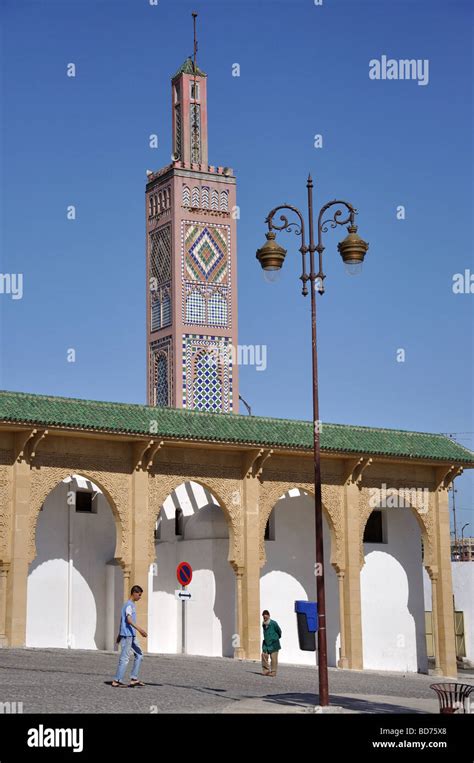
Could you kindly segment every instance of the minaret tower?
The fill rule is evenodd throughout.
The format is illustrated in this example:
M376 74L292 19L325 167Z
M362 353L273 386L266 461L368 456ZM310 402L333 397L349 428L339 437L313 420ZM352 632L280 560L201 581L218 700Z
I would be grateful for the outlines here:
M237 356L236 223L233 212L236 208L236 181L231 168L208 165L207 108L207 76L196 64L196 13L194 19L194 56L186 60L171 80L173 146L172 163L149 176L146 188L147 273L147 338L148 404L217 412L238 412L238 366L232 362Z

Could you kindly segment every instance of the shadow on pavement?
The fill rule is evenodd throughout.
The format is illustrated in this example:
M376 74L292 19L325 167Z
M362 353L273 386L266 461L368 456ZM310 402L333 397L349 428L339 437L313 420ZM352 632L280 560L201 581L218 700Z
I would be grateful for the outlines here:
M397 704L379 702L375 702L363 699L348 698L343 696L331 695L330 700L331 705L339 706L345 709L355 712L365 713L384 714L402 713L413 714L429 714L425 711L411 708ZM319 705L319 698L317 694L303 693L286 693L282 694L268 695L260 698L265 702L294 707L308 708L309 713L314 706Z

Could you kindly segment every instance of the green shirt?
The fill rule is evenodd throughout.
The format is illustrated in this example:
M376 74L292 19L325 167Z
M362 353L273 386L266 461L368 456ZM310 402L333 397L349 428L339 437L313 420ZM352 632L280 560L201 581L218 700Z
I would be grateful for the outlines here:
M280 641L278 640L282 637L282 632L277 622L270 619L267 625L263 625L263 636L262 651L265 653L271 653L281 649Z

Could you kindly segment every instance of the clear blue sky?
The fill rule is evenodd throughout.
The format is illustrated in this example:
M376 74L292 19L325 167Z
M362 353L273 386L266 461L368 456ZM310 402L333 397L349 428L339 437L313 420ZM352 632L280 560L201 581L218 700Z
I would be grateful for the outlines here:
M309 300L300 296L298 241L294 235L280 234L289 254L279 283L265 284L254 253L264 240L264 218L271 207L282 202L305 205L305 180L310 170L316 182L316 205L339 196L358 207L360 232L371 244L362 276L346 276L336 246L344 231L329 232L326 239L326 293L319 303L320 404L322 420L427 431L464 433L458 441L472 448L472 316L473 294L452 294L452 275L474 267L472 256L472 94L470 81L472 14L469 0L354 1L326 0L320 8L311 0L159 1L155 8L146 0L3 1L3 98L6 117L2 135L2 273L24 273L24 299L0 295L2 321L1 388L116 401L144 402L146 376L144 282L144 172L170 162L170 77L192 50L192 9L199 12L199 64L208 74L210 163L233 167L238 177L239 338L239 343L268 346L268 369L240 368L240 390L257 415L311 418L311 391ZM369 60L382 57L429 59L429 83L369 80ZM459 522L473 521L467 532L474 535L472 476L458 479ZM67 205L77 206L77 221L66 220ZM149 133L159 134L159 149L149 149ZM68 62L77 64L76 79L65 77ZM396 205L406 206L406 221L396 220ZM323 149L313 148L314 134L323 134ZM76 349L76 363L67 363L67 348ZM395 361L399 347L406 351L405 363ZM233 63L241 64L241 77L232 77Z

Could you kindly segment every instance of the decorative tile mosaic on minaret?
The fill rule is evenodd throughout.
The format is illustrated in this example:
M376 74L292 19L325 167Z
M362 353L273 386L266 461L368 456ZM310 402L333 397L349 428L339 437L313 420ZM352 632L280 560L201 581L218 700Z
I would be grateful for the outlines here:
M207 108L207 76L189 57L171 80L173 146L172 163L149 176L146 188L147 270L147 334L148 404L220 412L238 412L238 369L232 365L232 348L237 346L236 262L236 181L231 168L208 165Z

